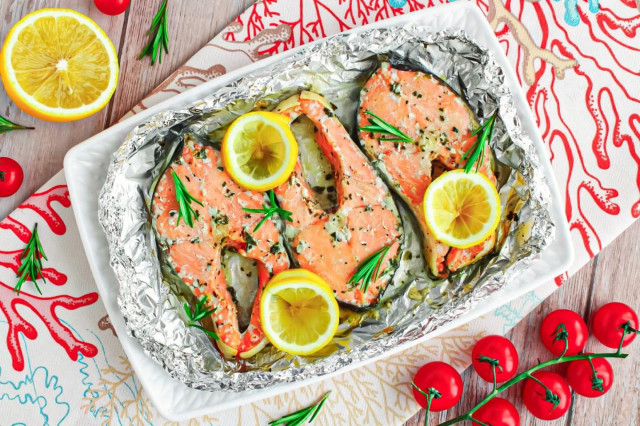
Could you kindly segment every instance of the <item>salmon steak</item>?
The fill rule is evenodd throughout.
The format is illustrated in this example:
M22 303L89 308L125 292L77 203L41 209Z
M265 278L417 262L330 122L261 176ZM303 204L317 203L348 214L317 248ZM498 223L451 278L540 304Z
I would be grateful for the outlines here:
M323 97L311 92L304 91L280 103L275 111L287 116L292 122L301 116L306 116L313 124L315 131L315 141L332 168L335 181L337 206L325 210L319 203L315 194L304 177L304 170L299 158L293 173L287 181L275 189L280 207L292 212L293 223L287 222L285 231L293 256L300 266L317 274L327 282L339 302L358 308L365 308L376 304L392 278L403 236L403 227L394 201L387 186L377 174L358 145L354 142L333 111L332 105ZM380 261L379 274L368 286L355 285L349 282L357 271L360 264L369 256L384 248L388 248Z
M254 233L254 228L261 219L260 215L249 214L242 208L260 208L265 201L264 194L244 189L235 183L223 167L220 152L212 147L203 145L186 136L183 149L176 161L172 162L160 178L154 194L151 209L155 229L167 249L167 258L176 273L191 289L197 298L208 297L207 305L216 310L212 315L215 331L220 340L216 342L222 353L228 357L249 358L258 352L268 343L261 326L259 310L262 290L272 275L289 268L289 261L280 235L273 221L267 221ZM241 333L238 320L238 310L222 264L223 253L226 248L257 262L257 291L251 307L250 321L245 331ZM180 207L176 198L176 188L172 173L176 174L190 195L203 204L191 203L196 215L191 228L182 220L178 223Z
M410 137L413 142L391 141L369 131L359 130L360 141L368 157L375 162L389 184L414 212L423 238L424 255L432 275L443 278L476 261L493 250L496 239L495 233L478 245L465 249L452 248L434 238L430 233L424 218L422 203L426 189L439 171L463 167L466 163L462 156L476 143L476 136L471 133L479 126L474 113L463 99L441 80L431 74L394 68L388 63L384 63L369 79L361 91L358 119L359 128L369 125L370 112L378 116ZM496 179L491 168L491 153L487 148L477 170L484 174L495 184Z

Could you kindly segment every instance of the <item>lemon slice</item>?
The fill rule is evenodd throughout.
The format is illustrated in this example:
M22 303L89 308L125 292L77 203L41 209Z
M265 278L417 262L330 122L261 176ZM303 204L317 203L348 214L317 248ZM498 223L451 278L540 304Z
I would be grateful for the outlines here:
M480 173L466 173L462 170L454 170L443 174L432 182L425 193L424 202L424 212L426 223L433 236L438 240L452 247L464 249L479 244L495 231L501 216L501 209L499 195L493 183L484 175Z
M266 336L273 345L282 351L296 355L309 355L320 350L330 342L336 331L339 319L339 309L330 287L318 276L307 271L302 273L289 273L277 280L273 280L266 286L261 298L261 318L262 326Z
M248 189L260 191L265 191L276 187L286 181L294 169L298 153L298 147L294 136L290 129L288 119L283 115L271 112L260 111L245 114L236 119L229 127L223 139L222 146L223 161L226 170L237 183Z
M41 9L23 17L9 32L0 55L0 77L9 96L22 110L35 117L50 121L71 121L87 117L102 109L109 101L117 85L118 77L118 61L115 48L102 29L88 17L69 9Z

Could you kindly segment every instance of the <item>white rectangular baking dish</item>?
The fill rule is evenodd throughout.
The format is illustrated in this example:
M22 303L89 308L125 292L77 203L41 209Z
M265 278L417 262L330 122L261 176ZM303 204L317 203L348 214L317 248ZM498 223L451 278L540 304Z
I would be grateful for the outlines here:
M154 106L104 131L72 149L65 158L64 167L79 230L95 280L110 318L131 363L156 409L166 418L177 421L246 404L328 378L324 376L297 383L282 384L266 389L241 392L205 392L192 389L172 378L158 365L147 357L138 343L128 335L124 321L117 304L118 283L109 263L107 242L97 217L98 195L103 185L113 152L118 148L132 129L160 111L183 108L244 75L298 53L298 48L276 56L268 58L205 83ZM556 239L542 254L540 259L527 271L466 315L460 317L421 339L401 345L379 357L366 360L367 364L459 326L504 304L528 292L565 271L573 261L573 249L566 220L561 207L562 203L553 172L536 125L514 73L485 18L475 5L461 1L405 15L353 30L357 32L364 29L415 24L430 28L433 32L448 29L462 29L481 46L491 51L502 68L513 95L524 130L534 141L551 190L552 200L552 216L556 226ZM360 362L333 374L339 374L364 364Z

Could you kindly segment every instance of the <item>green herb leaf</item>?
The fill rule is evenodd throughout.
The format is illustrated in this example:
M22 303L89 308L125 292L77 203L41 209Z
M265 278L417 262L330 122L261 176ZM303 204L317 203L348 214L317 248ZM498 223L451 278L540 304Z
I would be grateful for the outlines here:
M187 326L191 327L196 328L202 331L210 337L217 341L221 340L220 339L219 337L214 331L206 329L200 325L198 324L191 324Z
M360 290L365 294L371 282L375 282L378 277L380 267L390 247L391 246L385 246L375 252L362 261L359 265L354 275L349 279L348 284L355 286L360 285Z
M255 227L252 232L256 232L266 221L275 214L277 214L285 220L292 222L292 212L279 208L276 202L275 198L275 194L273 190L269 190L268 195L270 204L270 208L263 204L263 208L259 209L243 208L244 211L251 213L259 213L265 215L259 223Z
M39 294L43 294L42 293L37 283L37 279L41 278L45 284L46 280L42 275L42 259L48 260L40 242L37 230L37 223L36 223L26 246L20 257L21 264L18 269L16 277L20 278L14 288L18 295L24 282L27 280L33 281Z
M483 160L484 156L485 147L492 139L495 122L498 113L497 109L492 116L483 124L472 132L471 135L479 135L476 140L476 141L472 146L462 157L463 160L467 160L464 168L465 173L469 173L475 166L475 171L477 172Z
M302 409L290 414L284 416L278 419L274 420L269 423L270 426L275 426L285 424L288 426L297 426L302 424L309 419L309 424L313 421L324 404L329 395L332 391L328 391L324 396L319 402L308 407Z
M330 390L322 399L315 410L312 416L309 420L309 423L313 422L313 421L324 404L330 393Z
M28 127L14 123L1 116L0 117L0 134L18 130L25 130L29 129L30 130L35 128L33 127Z
M199 324L197 322L213 314L217 309L217 307L212 308L205 306L206 302L208 301L208 297L204 296L196 305L192 311L189 307L189 303L185 302L183 307L186 314L190 321L187 324L188 327L196 328L202 331L209 336L215 340L219 340L219 336L214 332L210 330L206 329Z
M167 54L169 53L168 42L169 44L167 17L167 4L168 0L163 0L163 1L158 11L152 21L151 26L147 33L152 38L142 51L138 58L139 60L148 55L151 55L151 63L152 67L157 62L161 63L163 49Z
M379 141L400 141L408 143L415 143L410 137L400 130L369 110L364 113L369 115L369 121L371 124L359 128L359 130L386 135L394 136L389 138L380 138Z
M269 423L272 426L276 426L282 424L293 424L301 419L305 419L310 414L313 409L313 406L309 406L311 407L304 408L288 415L282 417Z
M193 228L193 220L198 220L199 216L197 212L196 212L191 205L191 201L203 206L203 203L192 196L186 189L186 188L173 169L172 172L176 193L176 197L179 207L179 214L176 226L180 223L181 217L187 225Z

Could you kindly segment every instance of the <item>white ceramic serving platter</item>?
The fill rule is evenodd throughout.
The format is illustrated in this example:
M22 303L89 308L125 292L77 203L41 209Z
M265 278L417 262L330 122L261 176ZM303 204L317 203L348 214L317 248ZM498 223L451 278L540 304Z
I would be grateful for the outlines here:
M119 285L109 263L109 255L106 238L98 221L98 195L103 185L113 154L133 128L149 119L152 115L165 110L182 109L244 75L282 60L298 52L300 48L263 60L210 81L156 105L104 131L72 149L65 158L64 168L81 237L94 276L104 304L125 351L142 384L157 410L166 418L177 421L246 404L322 380L329 376L318 377L301 382L282 384L265 389L240 392L210 392L194 390L174 379L159 365L146 356L137 341L128 335L123 317L117 305ZM371 28L402 26L409 24L425 26L435 32L446 29L463 29L481 46L493 52L495 58L504 71L506 79L510 86L524 130L534 141L551 189L552 201L552 217L557 226L555 240L542 254L540 260L500 291L494 294L472 311L418 340L401 345L377 358L373 358L359 364L354 364L335 373L339 374L399 351L459 326L504 304L530 291L565 271L573 260L573 248L553 172L540 136L517 79L485 18L474 4L459 1L453 3L424 10L353 30L358 31Z

